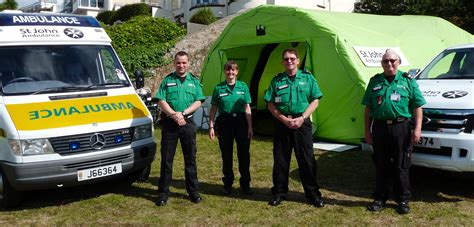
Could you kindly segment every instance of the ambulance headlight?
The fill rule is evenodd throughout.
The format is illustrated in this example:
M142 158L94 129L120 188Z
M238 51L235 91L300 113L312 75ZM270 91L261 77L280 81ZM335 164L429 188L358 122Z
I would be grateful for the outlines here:
M26 140L9 140L10 144L11 147L15 155L23 156L34 155L45 154L49 154L54 153L54 150L48 139L30 139Z
M133 140L138 140L150 137L152 136L152 125L150 124L145 124L147 125L143 125L135 127L134 133L133 136Z

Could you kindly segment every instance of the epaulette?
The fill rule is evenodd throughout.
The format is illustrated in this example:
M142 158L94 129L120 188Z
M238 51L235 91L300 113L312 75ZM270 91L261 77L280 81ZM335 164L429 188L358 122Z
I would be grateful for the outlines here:
M175 74L175 72L171 72L173 73L170 73L166 76L164 77L168 77Z
M413 79L414 77L410 74L406 72L405 72L401 75L406 78Z
M275 78L278 77L283 76L285 74L283 73L279 73L274 76Z
M189 74L197 79L199 79L199 76L197 75L192 74L194 73L189 72Z
M313 74L311 72L305 69L306 70L302 70L302 73L309 74Z

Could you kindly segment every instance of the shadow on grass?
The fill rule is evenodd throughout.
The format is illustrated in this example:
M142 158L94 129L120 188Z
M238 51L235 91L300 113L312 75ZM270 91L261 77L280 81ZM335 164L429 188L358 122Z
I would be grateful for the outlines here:
M77 186L73 187L43 190L29 191L23 193L23 200L19 207L11 209L8 211L41 208L52 206L64 205L72 203L99 197L111 193L145 198L153 200L156 195L156 190L152 190L145 188L137 187L129 180L122 178L118 178L94 183L95 184Z
M370 152L366 152L358 150L354 150L340 153L336 152L317 152L316 154L318 161L318 182L322 189L356 197L367 198L371 200L373 189L375 185L375 172ZM454 202L461 201L465 198L470 199L474 199L474 193L472 189L474 186L474 174L456 173L432 169L416 167L412 167L410 170L412 194L412 201L421 201L434 203L439 202ZM297 168L290 175L294 180L299 180L299 174ZM344 205L345 202L339 204Z

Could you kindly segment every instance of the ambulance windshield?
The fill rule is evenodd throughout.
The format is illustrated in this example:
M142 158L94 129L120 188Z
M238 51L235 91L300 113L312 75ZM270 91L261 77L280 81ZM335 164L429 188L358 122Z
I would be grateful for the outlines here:
M49 46L18 46L0 47L0 84L4 95L11 95L64 92L89 90L98 89L131 86L125 75L125 73L111 47L98 45L66 45L62 46L54 45Z

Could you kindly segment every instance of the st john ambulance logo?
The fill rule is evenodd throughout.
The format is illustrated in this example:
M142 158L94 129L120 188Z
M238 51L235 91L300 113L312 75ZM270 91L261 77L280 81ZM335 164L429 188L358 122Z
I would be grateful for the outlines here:
M66 28L64 31L65 34L70 37L75 39L79 39L83 37L84 36L83 32L80 31L80 30L72 28Z
M454 99L463 97L467 95L469 93L465 91L460 91L454 90L456 91L449 91L442 94L443 97L449 99Z

